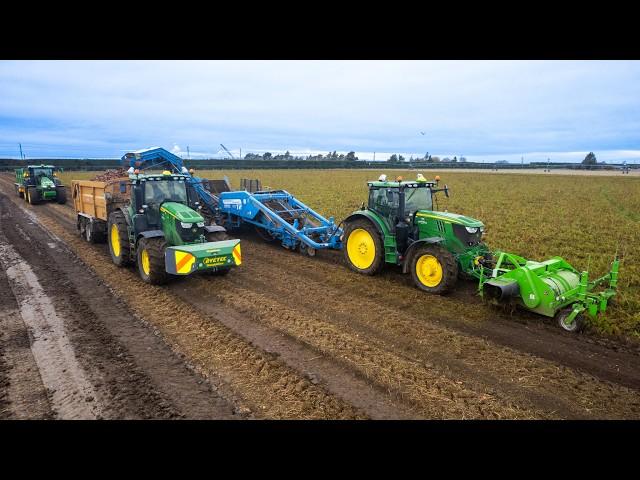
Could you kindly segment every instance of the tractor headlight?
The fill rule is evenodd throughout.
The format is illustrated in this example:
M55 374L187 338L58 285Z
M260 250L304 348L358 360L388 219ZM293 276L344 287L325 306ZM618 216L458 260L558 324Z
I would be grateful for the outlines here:
M180 222L182 228L188 229L192 227L193 225L193 223Z
M479 228L477 227L465 227L465 228L468 233L474 234L478 232Z
M203 228L205 226L204 222L198 222L197 225L198 227Z

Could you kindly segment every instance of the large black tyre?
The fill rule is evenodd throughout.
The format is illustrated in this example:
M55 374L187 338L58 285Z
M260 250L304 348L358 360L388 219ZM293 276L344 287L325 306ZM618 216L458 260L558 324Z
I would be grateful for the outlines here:
M120 267L129 266L132 262L130 256L130 245L126 220L122 211L117 211L110 214L108 219L107 232L109 250L113 263Z
M66 204L67 200L66 192L66 188L64 187L56 187L56 200L58 204Z
M352 270L361 274L369 275L373 275L379 272L382 268L384 264L384 246L382 238L373 224L369 220L361 219L347 223L344 230L343 243L343 253L346 263Z
M441 295L450 292L454 287L458 278L458 265L454 256L447 250L437 245L427 244L417 247L411 256L409 266L414 283L420 289L428 293Z
M38 204L40 200L39 194L37 188L35 187L28 187L27 190L27 200L29 204L34 205Z
M102 243L104 240L104 234L101 232L96 232L94 227L91 226L91 222L87 220L84 228L84 237L87 242L93 244Z
M210 232L206 234L206 241L209 242L215 242L220 241L229 240L230 238L225 231L222 231L218 232Z
M163 237L154 237L152 238L141 238L138 243L137 252L137 264L140 277L147 283L154 285L161 285L167 283L169 277L165 269L165 258L166 242Z

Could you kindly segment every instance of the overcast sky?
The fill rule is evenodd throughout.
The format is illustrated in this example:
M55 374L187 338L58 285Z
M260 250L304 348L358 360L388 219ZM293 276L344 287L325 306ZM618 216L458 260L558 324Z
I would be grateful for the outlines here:
M1 61L0 66L0 157L18 156L19 141L28 157L120 157L125 151L159 145L185 154L188 145L192 156L217 154L221 142L235 154L266 151L318 152L355 150L362 158L375 151L377 160L394 153L467 157L471 160L542 160L563 161L582 160L586 152L594 151L600 160L640 160L640 61L119 61Z

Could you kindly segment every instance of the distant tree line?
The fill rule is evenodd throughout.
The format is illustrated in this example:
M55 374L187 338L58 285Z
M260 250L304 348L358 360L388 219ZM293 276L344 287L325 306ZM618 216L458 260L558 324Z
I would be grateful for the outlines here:
M325 155L321 154L316 155L298 156L291 155L289 151L287 151L283 154L278 154L274 155L270 152L266 152L262 154L249 153L244 156L244 160L263 160L268 161L272 160L313 161L357 161L358 159L354 151L351 151L346 154L339 154L335 151L329 152Z
M453 159L446 157L442 159L440 157L431 155L427 152L423 157L415 157L411 156L408 161L411 163L415 162L438 163L466 163L467 161L465 157L460 157L454 156ZM397 154L393 154L388 158L387 162L392 163L401 163L406 161L405 157L401 155Z

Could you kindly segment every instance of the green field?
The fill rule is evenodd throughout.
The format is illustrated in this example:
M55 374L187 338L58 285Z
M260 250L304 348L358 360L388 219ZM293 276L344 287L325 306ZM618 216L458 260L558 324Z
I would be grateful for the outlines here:
M579 270L588 269L593 276L606 274L616 251L621 258L619 293L611 307L592 324L593 328L604 333L625 335L640 338L640 178L623 176L549 175L516 173L432 172L424 172L428 178L438 173L451 190L450 198L439 195L439 209L468 215L482 220L486 226L486 241L490 247L507 251L535 260L541 260L557 255L564 257ZM226 173L234 188L239 188L240 178L260 178L264 187L284 189L294 194L317 211L340 221L367 199L366 181L376 179L380 172L361 170L256 170L208 171L200 170L196 175L208 178L221 178ZM92 178L96 172L65 172L61 177L69 185L72 178ZM402 174L405 179L414 178L416 171L383 171L390 178Z

